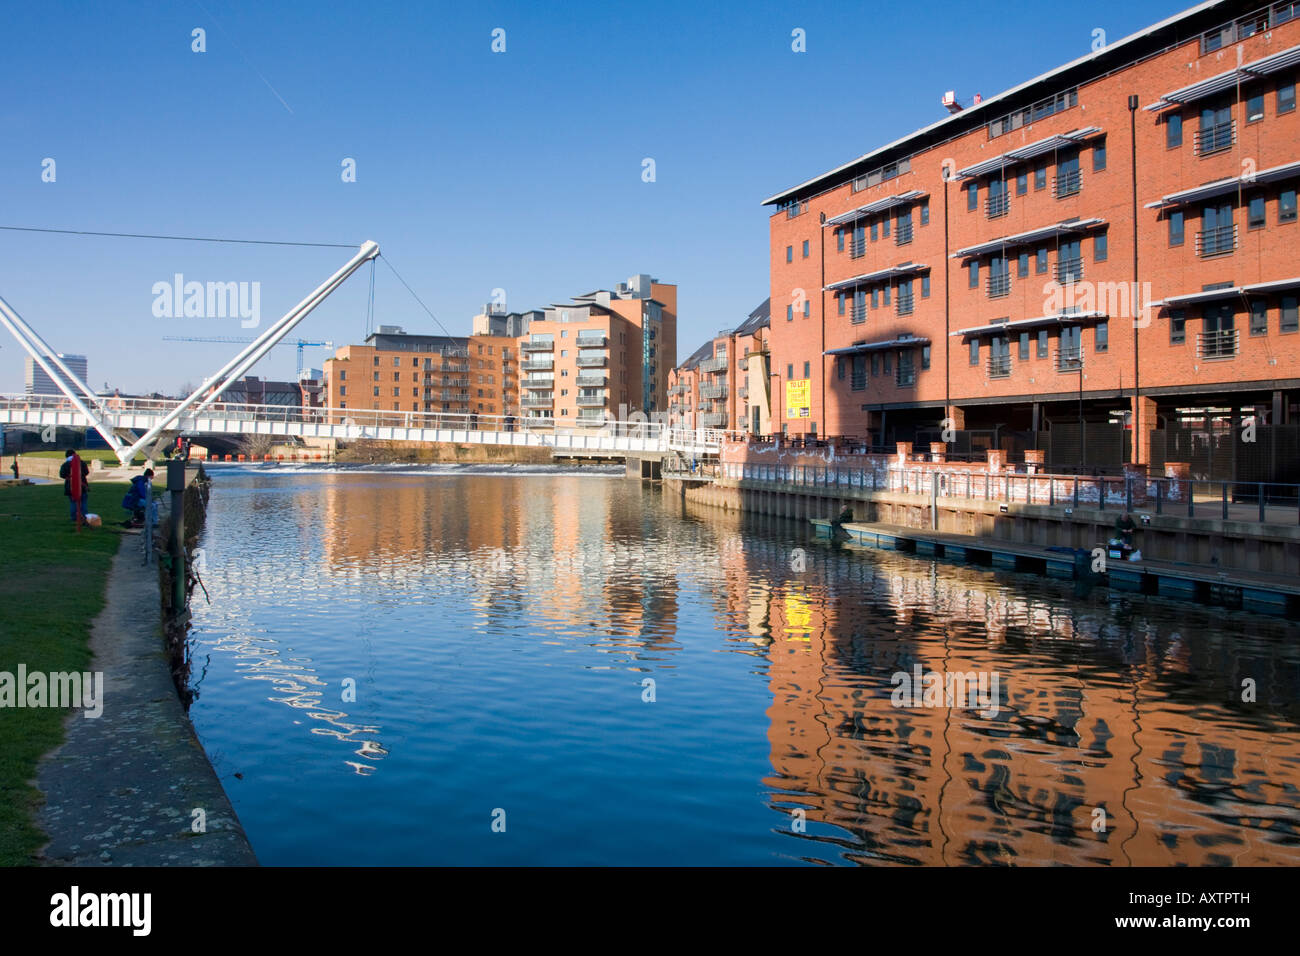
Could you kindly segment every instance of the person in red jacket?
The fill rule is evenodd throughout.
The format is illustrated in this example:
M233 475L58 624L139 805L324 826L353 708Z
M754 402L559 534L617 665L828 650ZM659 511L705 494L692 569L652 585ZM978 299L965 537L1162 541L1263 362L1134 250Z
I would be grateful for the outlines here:
M69 449L58 475L64 479L64 493L69 499L71 520L75 522L79 531L86 513L88 501L88 483L89 465L81 459L75 450Z

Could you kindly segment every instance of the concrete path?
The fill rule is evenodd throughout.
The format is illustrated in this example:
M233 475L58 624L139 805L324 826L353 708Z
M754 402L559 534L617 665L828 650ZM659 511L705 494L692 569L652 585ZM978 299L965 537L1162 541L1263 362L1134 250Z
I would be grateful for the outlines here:
M162 644L157 568L143 566L139 536L124 536L107 581L108 604L94 623L90 646L93 654L91 668L104 674L104 709L101 717L89 720L77 709L67 718L67 741L41 761L36 785L47 797L37 823L51 838L43 853L47 865L162 866L257 865L248 840L175 692ZM204 811L206 832L194 833L195 809Z

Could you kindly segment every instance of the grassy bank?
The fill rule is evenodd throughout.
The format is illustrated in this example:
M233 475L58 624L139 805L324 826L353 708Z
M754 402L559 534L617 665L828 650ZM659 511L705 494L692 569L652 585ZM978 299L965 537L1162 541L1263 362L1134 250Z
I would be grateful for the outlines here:
M119 463L117 456L111 449L80 449L77 454L85 461L100 460L112 467L117 467ZM66 449L58 448L57 449L22 452L20 457L41 458L51 458L61 460L66 456ZM146 460L145 455L137 454L132 461L133 466L145 465Z
M115 482L89 485L89 511L105 516L105 527L75 531L60 484L0 488L0 650L0 671L16 674L20 662L30 671L85 671L90 663L88 644L91 623L103 607L106 576L123 531L108 524L124 516L120 504L126 486ZM33 824L39 794L28 782L34 779L38 758L62 742L65 710L51 708L25 709L0 708L0 866L32 864L32 855L46 840Z

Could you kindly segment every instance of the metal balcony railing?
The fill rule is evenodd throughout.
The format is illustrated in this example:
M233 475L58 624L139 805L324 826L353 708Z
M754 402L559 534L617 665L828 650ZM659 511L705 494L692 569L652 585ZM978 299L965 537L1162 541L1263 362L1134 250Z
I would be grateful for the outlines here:
M521 343L521 350L527 352L554 351L554 341L530 341L532 340Z
M986 287L987 293L990 298L1006 297L1010 291L1011 279L1009 271L1000 273L991 273L986 282Z
M1075 170L1065 174L1053 177L1053 183L1052 187L1054 197L1058 199L1076 195L1081 191L1081 171Z
M539 370L548 370L553 368L554 364L554 359L548 355L547 357L527 359L520 363L522 369L526 371Z
M907 221L901 221L897 223L895 233L895 244L899 246L910 244L913 239L913 226L911 222Z
M1084 360L1084 354L1081 346L1075 347L1057 348L1055 364L1057 372L1078 372L1083 368Z
M726 354L720 354L712 358L701 362L699 367L702 371L709 372L719 371L728 368L728 360Z
M851 258L855 259L860 258L865 254L866 246L866 236L856 237L850 235L846 244Z
M606 344L607 338L603 333L599 334L583 333L578 336L576 342L579 348L603 348Z
M1238 355L1238 331L1234 329L1198 333L1197 352L1199 358L1205 360L1215 360L1230 359Z
M914 293L910 294L899 292L897 296L897 314L901 316L911 315L914 310Z
M535 378L529 377L524 379L522 384L524 389L536 390L540 389L547 390L553 389L554 385L554 378Z
M606 377L604 373L581 373L576 376L576 384L580 387L604 387L606 383ZM675 386L674 389L670 389L670 394L679 394L685 391L684 386Z
M1229 254L1237 248L1238 234L1236 223L1201 231L1196 233L1195 240L1195 250L1197 255L1201 257L1208 257Z
M605 410L598 410L580 409L576 420L576 424L586 427L603 425L607 419Z
M1199 156L1212 155L1231 148L1236 143L1236 120L1216 124L1194 132L1193 140L1195 153Z
M726 413L710 413L699 416L699 426L705 428L727 428L727 417Z
M985 205L987 218L998 218L1007 214L1009 210L1009 193L1003 192L1003 193L989 196L986 200Z
M594 406L603 407L606 400L603 392L592 393L588 392L579 392L577 399L577 406Z
M738 398L743 399L748 399L749 390L747 385L743 385L737 388L737 394Z
M428 368L424 370L426 377L433 375L442 375L460 373L469 371L469 362L444 362L439 368Z
M1077 282L1083 280L1083 266L1082 257L1063 258L1058 259L1054 270L1056 281L1062 284Z
M914 387L916 383L916 372L915 367L908 368L900 365L896 371L895 380L897 387Z
M748 369L748 356L740 358L737 362L738 369L744 371Z
M521 406L525 408L549 408L553 403L552 397L549 393L545 395L534 395L526 396L521 399Z
M441 400L445 402L449 401L456 402L467 402L470 396L468 390L443 390L441 393Z
M605 365L607 360L606 356L583 356L579 355L576 360L577 367L601 367Z
M1012 362L1010 354L990 356L986 364L987 373L989 378L1006 378L1010 377L1012 368Z
M866 321L867 315L867 308L865 304L851 306L849 310L849 314L852 324L860 324Z
M704 412L711 412L713 409L713 402L709 400L702 400L698 402L697 411Z
M700 396L707 399L722 399L726 397L728 392L726 382L719 384L703 385L700 389Z
M867 377L865 372L855 373L851 374L850 378L851 386L851 390L856 391L860 391L866 388Z

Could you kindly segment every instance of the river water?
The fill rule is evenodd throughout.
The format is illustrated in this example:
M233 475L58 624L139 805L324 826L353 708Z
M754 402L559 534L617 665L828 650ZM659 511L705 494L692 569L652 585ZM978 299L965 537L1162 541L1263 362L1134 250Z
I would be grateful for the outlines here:
M480 468L335 470L307 468L217 468L199 567L211 604L195 589L193 721L262 863L269 864L1247 865L1300 862L1300 627L1286 621L1153 598L817 541L804 524L687 505L661 490L606 473ZM936 673L982 675L988 696L899 698L904 681Z

